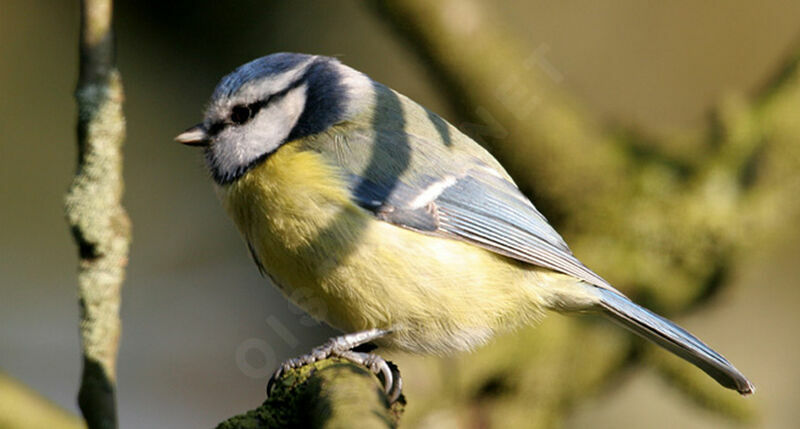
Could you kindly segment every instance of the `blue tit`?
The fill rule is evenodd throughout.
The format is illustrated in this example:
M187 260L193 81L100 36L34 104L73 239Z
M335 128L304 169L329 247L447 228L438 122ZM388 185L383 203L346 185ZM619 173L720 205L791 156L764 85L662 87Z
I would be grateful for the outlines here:
M500 333L538 321L548 309L561 312L596 311L702 369L722 385L745 395L754 392L754 385L722 356L679 326L633 303L575 257L565 242L516 185L504 168L485 149L433 112L331 57L279 52L244 64L222 79L212 95L202 123L175 137L178 142L203 147L206 161L222 203L243 236L258 268L303 310L348 334L334 339L311 354L285 363L283 370L334 354L372 365L379 359L350 349L369 340L379 346L419 353L444 354L476 348Z

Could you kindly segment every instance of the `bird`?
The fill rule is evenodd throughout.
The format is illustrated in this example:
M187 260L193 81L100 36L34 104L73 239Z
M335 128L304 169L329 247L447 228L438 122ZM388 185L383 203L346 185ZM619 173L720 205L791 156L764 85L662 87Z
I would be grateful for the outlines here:
M564 240L523 193L503 167L488 151L434 112L332 57L287 52L271 54L248 62L222 78L209 100L202 121L174 138L185 145L201 147L219 198L242 236L260 272L303 310L343 332L305 355L285 361L274 374L266 391L285 371L334 355L366 366L382 377L387 394L395 401L403 386L399 376L379 355L357 349L364 344L419 354L447 355L483 346L498 334L538 322L547 312L596 312L695 365L725 387L747 396L755 391L754 385L726 359L680 326L636 304L576 258Z

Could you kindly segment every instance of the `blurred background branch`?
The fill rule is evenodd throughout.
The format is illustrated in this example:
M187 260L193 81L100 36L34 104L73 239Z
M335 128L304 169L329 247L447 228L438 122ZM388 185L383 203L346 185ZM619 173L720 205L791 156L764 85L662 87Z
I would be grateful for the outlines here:
M64 429L79 429L87 427L83 421L74 415L69 413L51 402L18 381L0 372L0 428L41 428Z
M422 0L372 1L374 8L422 58L445 89L452 106L466 122L461 127L481 141L503 162L520 186L560 229L581 259L635 299L662 313L675 314L706 300L717 291L731 269L731 257L764 238L772 227L797 216L800 191L800 126L800 86L796 50L764 91L751 99L734 96L723 101L706 130L694 133L690 142L683 136L655 141L623 127L604 125L561 92L559 72L547 61L543 47L526 47L496 22L489 7L471 0L431 2ZM519 414L520 428L537 421L544 428L558 421L560 410L594 391L633 358L644 357L703 405L742 419L752 415L744 401L708 382L690 365L674 365L659 352L639 353L640 344L625 338L626 348L609 349L607 334L592 340L598 327L560 319L557 323L546 323L538 333L522 332L517 339L534 336L527 341L496 343L466 361L460 373L472 388L462 391L454 407L476 407L474 400L498 380L518 380L498 394L505 400L479 406L489 422L507 425L509 415ZM482 355L493 355L492 362L508 360L508 368L481 369ZM544 378L564 373L556 390ZM541 351L541 344L560 343L550 352ZM575 331L554 337L547 329ZM549 386L548 391L531 392L532 386ZM523 398L512 413L514 394Z
M66 216L79 252L78 284L80 308L80 332L82 343L83 367L78 402L89 428L116 428L117 424L115 391L116 379L116 363L120 330L119 314L121 299L121 288L127 264L130 239L130 222L121 204L123 189L121 149L125 133L125 122L122 110L123 92L120 75L115 67L112 22L112 0L83 0L81 4L80 71L76 93L78 108L78 160L77 171L66 198Z

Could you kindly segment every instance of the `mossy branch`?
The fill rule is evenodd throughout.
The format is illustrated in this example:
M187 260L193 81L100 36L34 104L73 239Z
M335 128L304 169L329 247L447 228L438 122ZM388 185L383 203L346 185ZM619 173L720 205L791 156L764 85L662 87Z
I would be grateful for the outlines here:
M127 264L130 239L130 223L121 203L123 188L121 149L125 133L125 122L122 110L123 92L120 76L114 65L112 23L112 0L83 0L81 4L80 71L76 94L78 109L78 161L76 174L66 197L66 216L79 250L79 270L78 277L80 312L80 333L82 341L83 369L78 401L89 428L113 428L117 426L115 391L116 361L120 331L119 311L121 298L120 292Z
M404 406L403 398L391 406L378 378L363 367L335 358L329 358L301 368L288 371L275 387L269 398L258 408L227 420L219 425L217 429L267 429L291 427L318 429L351 428L380 429L396 427Z

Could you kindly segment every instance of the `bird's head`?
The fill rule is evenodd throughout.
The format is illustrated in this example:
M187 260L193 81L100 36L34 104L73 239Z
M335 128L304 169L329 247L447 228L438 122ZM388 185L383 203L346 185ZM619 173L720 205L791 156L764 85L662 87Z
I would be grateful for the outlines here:
M284 143L319 133L357 113L360 99L370 90L370 78L329 57L290 53L278 53L259 58L241 66L223 78L215 89L204 115L203 122L177 136L176 141L189 145L204 147L207 163L216 182L220 184L230 183L264 160Z

